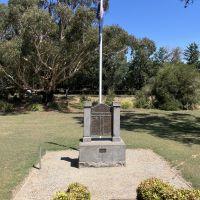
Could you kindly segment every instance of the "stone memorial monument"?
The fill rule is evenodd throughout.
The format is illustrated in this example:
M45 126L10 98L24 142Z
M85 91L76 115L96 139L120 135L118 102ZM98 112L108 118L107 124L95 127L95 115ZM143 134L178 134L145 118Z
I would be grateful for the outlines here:
M105 4L104 0L99 0L98 8L97 13L97 18L99 21L99 105L92 107L91 102L86 102L84 108L84 132L83 139L80 143L79 158L79 167L98 167L121 166L125 166L125 154L126 148L124 143L120 136L120 105L117 103L113 103L111 107L108 106L102 103L102 64L103 56L102 58L103 44L103 18L105 10Z
M121 166L125 166L125 155L126 147L123 141L120 136L120 105L117 103L115 103L110 107L104 104L100 104L96 106L92 107L91 102L85 102L84 111L84 131L83 138L79 146L80 147L79 154L79 167L106 167Z

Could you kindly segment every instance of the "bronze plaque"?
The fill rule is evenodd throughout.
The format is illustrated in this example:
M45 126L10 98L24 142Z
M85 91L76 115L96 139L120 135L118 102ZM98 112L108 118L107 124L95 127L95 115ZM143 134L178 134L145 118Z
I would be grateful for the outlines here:
M111 107L108 106L104 104L101 104L96 106L91 109L91 136L95 137L106 136L111 136L112 134L112 112Z

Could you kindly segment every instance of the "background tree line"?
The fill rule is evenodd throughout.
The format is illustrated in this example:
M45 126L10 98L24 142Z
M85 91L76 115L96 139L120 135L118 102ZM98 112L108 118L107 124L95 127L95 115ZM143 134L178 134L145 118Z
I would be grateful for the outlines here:
M6 99L9 93L18 93L22 98L24 94L28 92L38 94L43 96L43 102L46 103L53 101L53 94L60 89L66 89L72 92L74 91L94 93L98 94L98 65L99 61L98 48L98 21L96 17L96 12L98 4L98 0L9 0L8 5L0 4L0 93L1 97ZM178 46L171 50L164 47L157 48L155 42L148 38L137 38L129 34L118 25L104 27L103 76L103 90L106 95L110 91L121 94L136 94L138 90L144 92L138 96L148 101L151 96L157 100L152 104L164 109L166 102L174 98L174 106L180 108L191 108L198 101L197 97L199 74L198 69L200 68L199 59L199 48L197 43L191 43L183 52ZM192 88L193 93L186 91L179 91L181 80L183 85L184 84L190 79L190 85L185 84L184 89L188 87ZM109 1L105 1L105 9L109 9ZM172 74L167 83L167 77ZM176 100L186 98L181 102ZM167 87L174 81L171 87ZM172 77L176 75L180 78ZM164 70L168 70L167 74ZM172 73L173 70L178 71Z

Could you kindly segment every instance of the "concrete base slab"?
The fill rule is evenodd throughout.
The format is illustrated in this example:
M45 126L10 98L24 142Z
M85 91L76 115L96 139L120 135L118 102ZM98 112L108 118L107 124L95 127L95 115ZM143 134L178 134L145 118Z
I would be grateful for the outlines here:
M116 142L112 141L98 141L84 142L80 142L79 149L80 147L79 154L79 166L80 168L85 167L114 167L125 166L126 164L126 147L125 143L121 140Z

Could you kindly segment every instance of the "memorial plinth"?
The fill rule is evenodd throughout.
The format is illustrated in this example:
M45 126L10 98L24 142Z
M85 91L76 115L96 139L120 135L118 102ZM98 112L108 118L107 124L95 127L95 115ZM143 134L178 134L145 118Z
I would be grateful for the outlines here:
M102 167L125 166L125 155L126 147L123 141L120 136L120 105L117 103L115 103L110 107L104 104L100 104L94 107L93 108L91 102L86 102L84 108L84 130L83 139L79 146L80 147L79 156L79 167Z

